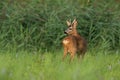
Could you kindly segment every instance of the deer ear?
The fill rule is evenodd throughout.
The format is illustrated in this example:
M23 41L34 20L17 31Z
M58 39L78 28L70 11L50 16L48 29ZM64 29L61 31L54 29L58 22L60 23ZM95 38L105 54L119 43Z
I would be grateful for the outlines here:
M67 20L66 22L69 27L71 24L71 22Z
M77 22L76 18L75 18L72 23L76 23Z
M76 27L78 23L76 19L74 19L72 23L73 26Z

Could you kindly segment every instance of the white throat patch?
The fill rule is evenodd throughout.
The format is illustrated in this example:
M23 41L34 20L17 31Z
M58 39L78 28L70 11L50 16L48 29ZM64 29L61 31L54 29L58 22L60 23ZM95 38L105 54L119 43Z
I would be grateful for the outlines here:
M65 44L68 44L70 42L67 40L63 40L64 45Z

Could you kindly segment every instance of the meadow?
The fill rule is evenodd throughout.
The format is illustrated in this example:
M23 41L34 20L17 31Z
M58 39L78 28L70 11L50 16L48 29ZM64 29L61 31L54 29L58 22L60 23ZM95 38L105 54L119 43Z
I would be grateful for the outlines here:
M75 59L72 63L69 63L69 54L67 57L64 62L63 60L62 62L62 56L63 56L62 52L64 51L54 52L46 52L42 55L40 52L34 53L21 51L17 53L11 52L11 55L10 52L2 53L0 53L0 80L119 80L120 78L120 59L119 55L120 56L118 52L110 52L106 51L102 52L102 51L97 52L97 55L92 55L90 54L94 52L88 51L83 60L79 61L78 60L76 56Z
M0 80L120 80L120 0L2 0L0 3ZM78 61L77 56L72 63L69 63L69 54L64 62L62 60L63 52L63 48L61 43L63 39L66 36L63 31L67 29L66 20L72 20L76 18L78 22L78 26L77 29L80 34L87 40L88 44L88 49L86 54L83 60Z

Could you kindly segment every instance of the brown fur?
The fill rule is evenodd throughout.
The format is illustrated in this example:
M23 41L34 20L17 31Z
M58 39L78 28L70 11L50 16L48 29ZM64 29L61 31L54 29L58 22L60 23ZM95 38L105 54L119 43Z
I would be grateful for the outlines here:
M85 39L80 35L78 33L76 29L77 24L78 24L76 19L73 19L75 20L71 23L70 21L67 21L68 28L69 29L65 30L65 32L68 36L65 37L62 42L63 44L64 50L63 61L66 56L68 52L69 54L70 52L71 59L70 57L70 62L74 59L75 53L76 55L76 52L79 59L81 54L82 58L84 57L87 47L87 43Z

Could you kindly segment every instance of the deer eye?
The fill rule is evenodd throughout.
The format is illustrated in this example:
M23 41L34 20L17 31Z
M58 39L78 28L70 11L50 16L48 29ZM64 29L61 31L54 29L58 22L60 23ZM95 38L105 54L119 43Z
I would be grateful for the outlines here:
M72 27L70 27L69 30L72 30Z

